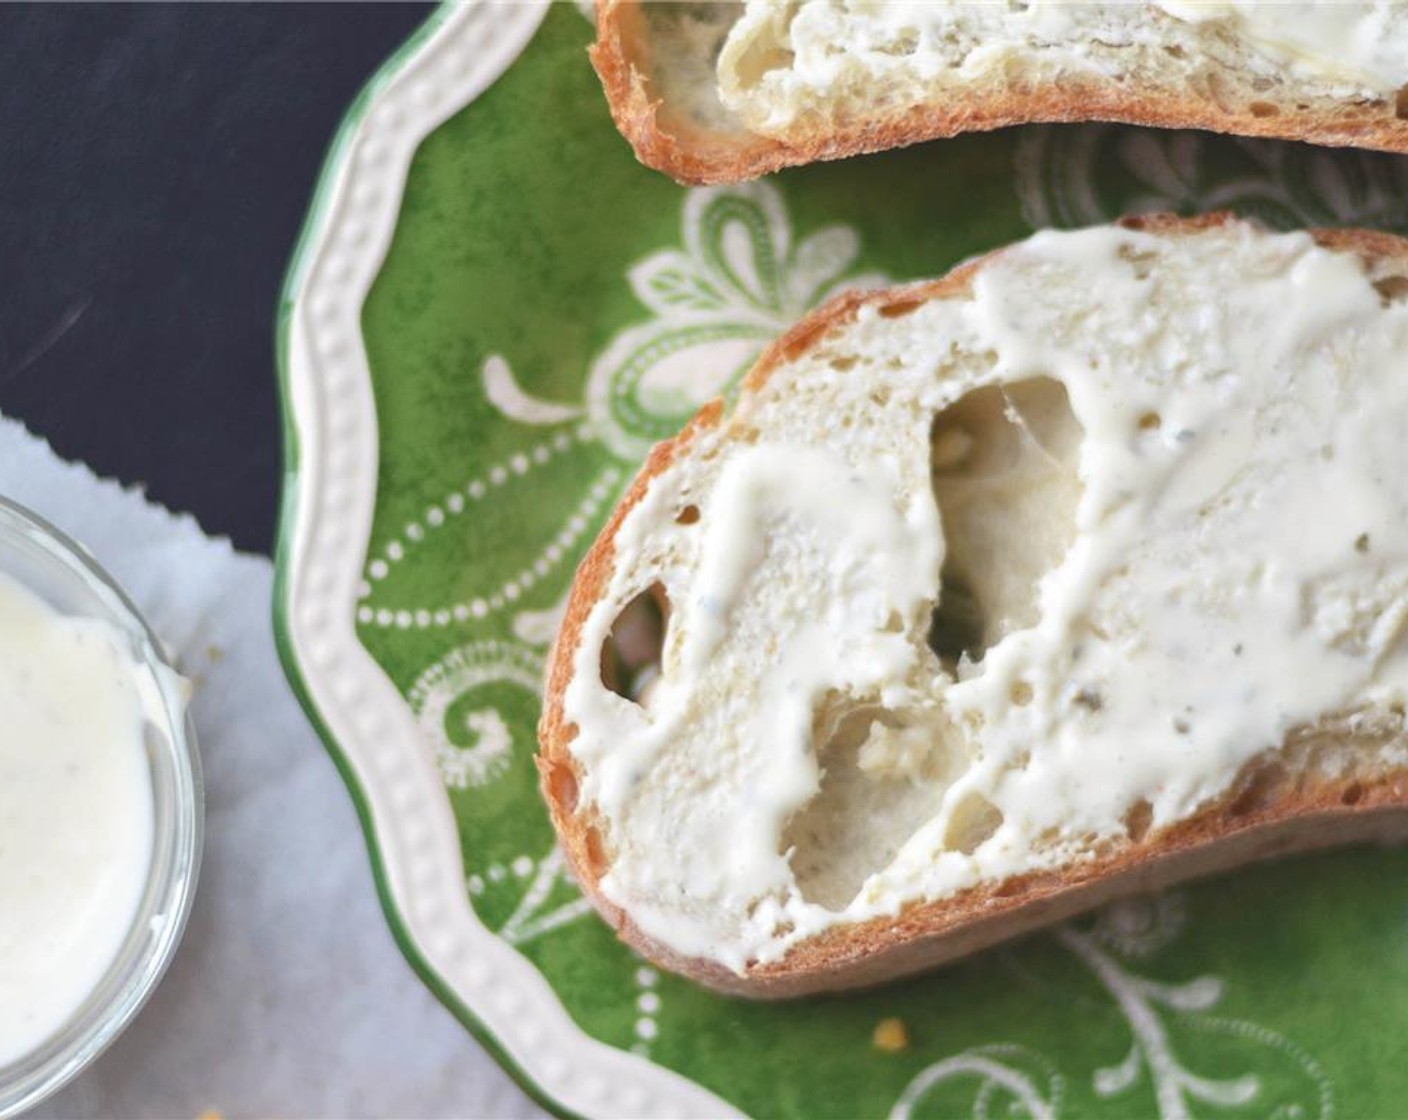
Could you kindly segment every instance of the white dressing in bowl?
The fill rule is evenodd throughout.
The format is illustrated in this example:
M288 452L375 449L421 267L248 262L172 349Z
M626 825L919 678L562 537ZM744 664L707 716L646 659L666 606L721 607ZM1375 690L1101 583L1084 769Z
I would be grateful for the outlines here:
M172 959L190 912L200 865L204 817L200 759L188 706L190 691L156 636L117 584L81 546L35 515L0 497L0 1120L17 1117L70 1081L114 1040L144 1005Z
M91 995L117 957L138 912L148 878L152 854L154 815L151 773L144 745L146 729L159 704L125 634L104 620L65 616L10 576L0 573L0 1067L11 1065L57 1034Z

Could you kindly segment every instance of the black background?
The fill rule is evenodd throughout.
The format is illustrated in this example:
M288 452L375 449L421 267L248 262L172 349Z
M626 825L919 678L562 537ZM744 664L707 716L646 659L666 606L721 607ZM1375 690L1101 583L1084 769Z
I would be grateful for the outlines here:
M84 460L99 473L146 486L154 500L195 514L207 533L228 535L242 549L268 552L272 547L279 486L280 443L272 328L283 276L327 145L357 90L428 14L421 4L0 6L0 408L0 413L22 420L65 457Z

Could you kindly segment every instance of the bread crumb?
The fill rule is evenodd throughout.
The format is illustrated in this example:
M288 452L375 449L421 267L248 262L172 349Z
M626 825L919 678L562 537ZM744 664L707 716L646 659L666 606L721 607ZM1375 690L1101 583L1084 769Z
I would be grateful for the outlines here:
M903 1020L892 1017L881 1020L875 1027L872 1038L873 1047L881 1052L894 1053L908 1049L910 1042L908 1030Z

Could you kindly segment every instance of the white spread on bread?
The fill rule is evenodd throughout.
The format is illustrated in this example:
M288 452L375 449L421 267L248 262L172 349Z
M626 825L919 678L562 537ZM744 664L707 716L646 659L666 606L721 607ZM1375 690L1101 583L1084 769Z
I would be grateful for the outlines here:
M747 0L719 55L717 74L720 101L758 134L781 136L809 113L841 120L864 108L864 91L884 82L887 104L923 103L934 90L1008 75L1026 85L1081 75L1130 75L1158 83L1190 67L1195 74L1211 62L1272 101L1290 74L1312 95L1341 98L1390 99L1408 80L1408 5L1398 0L1311 0L1307 2L1160 0L1150 3L1092 3L1081 0L800 0Z
M706 428L657 476L617 530L611 587L587 616L563 705L580 774L580 803L595 813L609 866L599 889L648 935L677 952L739 969L780 959L800 939L978 885L1083 859L1106 842L1174 824L1226 794L1245 764L1328 715L1398 711L1408 695L1402 632L1408 609L1408 305L1375 286L1358 256L1317 247L1310 237L1235 225L1171 237L1114 228L1041 233L982 265L967 293L888 310L869 304L748 390L720 428ZM945 561L962 557L977 582L1021 568L1021 549L1051 554L1027 595L993 582L999 610L980 653L943 662L928 641ZM658 582L671 603L660 677L642 706L605 687L598 664L614 620L634 597ZM993 452L985 428L934 430L935 417L990 386L1011 387L999 419L1007 444ZM959 515L945 505L988 486L997 496L991 515ZM1078 426L1049 423L1058 399Z
M1151 6L1176 19L1192 23L1219 23L1267 58L1355 84L1367 92L1392 93L1408 81L1408 10L1401 0L1152 0Z

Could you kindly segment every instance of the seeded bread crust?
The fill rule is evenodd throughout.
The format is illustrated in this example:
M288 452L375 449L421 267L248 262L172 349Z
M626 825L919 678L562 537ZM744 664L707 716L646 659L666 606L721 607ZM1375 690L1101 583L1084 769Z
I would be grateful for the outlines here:
M613 119L641 162L685 184L731 183L749 180L786 167L897 148L928 140L1025 123L1103 121L1169 128L1194 128L1247 136L1275 138L1403 153L1408 149L1408 90L1388 100L1347 102L1328 107L1301 108L1294 99L1257 94L1230 76L1204 97L1084 75L1030 86L976 87L970 96L885 113L880 109L838 129L800 128L786 141L751 133L741 122L706 124L693 119L671 98L658 42L640 0L600 0L597 15L597 39L589 54L603 84Z
M579 803L579 768L570 748L577 729L565 719L563 703L588 615L609 587L617 564L616 534L655 478L677 459L688 456L701 432L728 427L724 403L707 404L679 435L656 446L576 572L561 628L550 656L537 762L544 796L563 850L582 890L623 941L656 963L722 992L765 1000L871 986L944 963L1119 898L1158 889L1265 858L1343 844L1408 841L1408 769L1362 768L1335 779L1287 778L1276 758L1326 743L1362 746L1365 751L1408 739L1402 713L1359 713L1295 731L1282 747L1248 763L1225 797L1193 817L1135 840L1112 842L1078 865L986 883L940 900L910 904L897 916L834 928L798 945L782 960L738 975L712 961L684 957L644 935L599 889L610 862L594 808ZM1006 249L961 264L943 278L885 290L843 294L807 316L769 347L743 380L742 396L755 391L779 368L815 347L824 336L852 321L862 305L889 309L966 294L976 274ZM1370 230L1313 230L1320 246L1360 256L1374 279L1395 292L1408 285L1408 239ZM1165 215L1125 219L1122 226L1172 238L1237 222L1233 215L1216 214L1188 219Z

